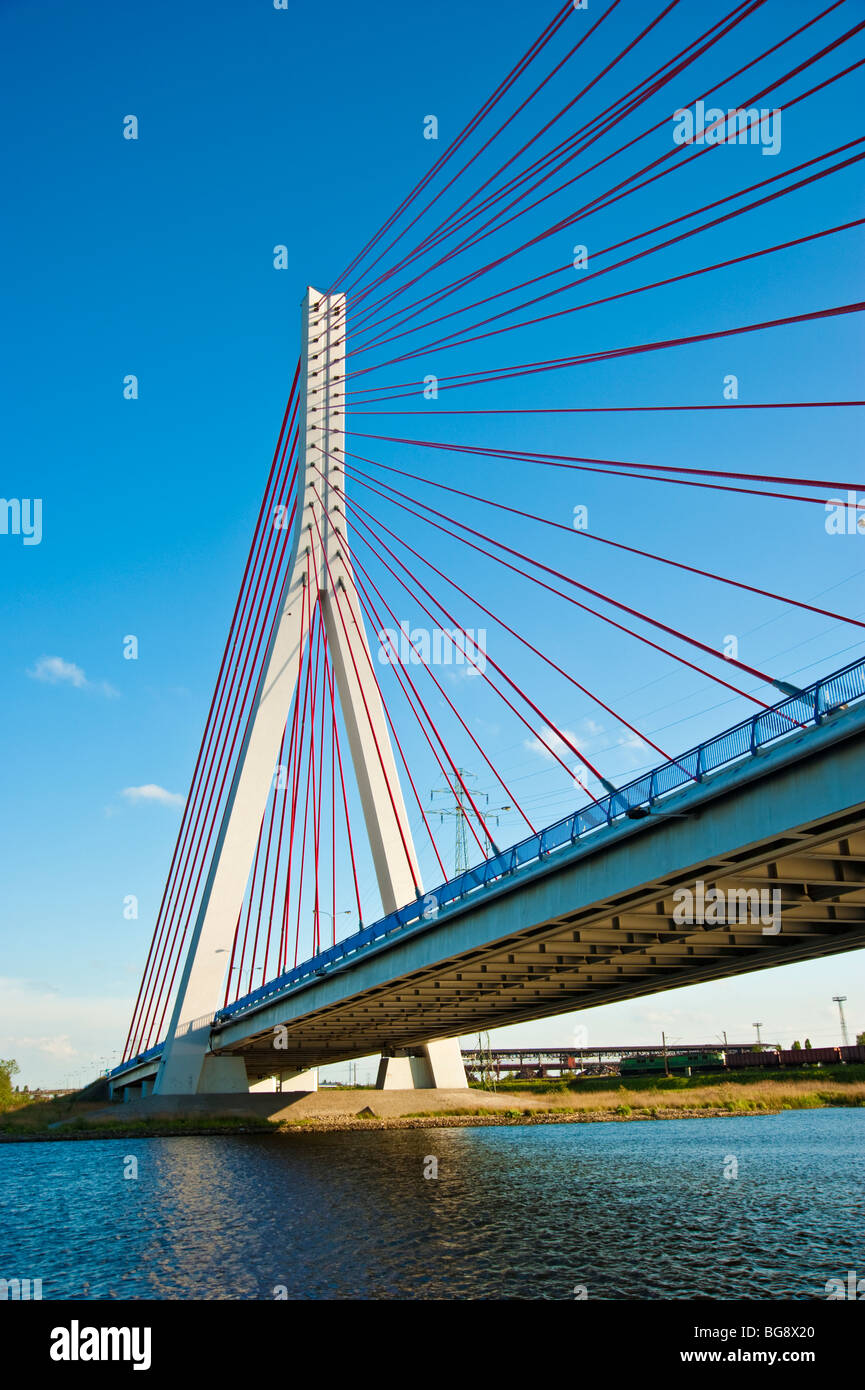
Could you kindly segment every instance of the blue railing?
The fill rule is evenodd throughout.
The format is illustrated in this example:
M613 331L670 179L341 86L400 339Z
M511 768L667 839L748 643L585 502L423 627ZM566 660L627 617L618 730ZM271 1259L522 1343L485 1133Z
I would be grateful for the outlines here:
M647 809L672 792L742 758L754 755L768 744L819 723L830 712L865 696L865 659L861 659L652 770L610 794L481 863L412 902L346 938L217 1012L213 1022L224 1023L280 994L293 985L326 973L331 967L408 928L435 920L440 909L511 875L641 807ZM160 1052L161 1044L122 1066L126 1070Z
M137 1066L156 1058L161 1054L164 1043L160 1042L139 1055L124 1062L106 1073L109 1078L123 1071L127 1071Z

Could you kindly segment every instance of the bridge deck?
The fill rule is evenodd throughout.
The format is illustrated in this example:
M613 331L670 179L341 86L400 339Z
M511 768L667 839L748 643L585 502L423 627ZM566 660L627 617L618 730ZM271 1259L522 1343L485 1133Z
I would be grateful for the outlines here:
M437 918L386 942L215 1025L213 1049L242 1053L252 1074L278 1062L305 1067L393 1048L412 1048L431 1037L464 1034L865 946L865 708L854 709L671 798L660 811L638 820L625 819L575 845L440 912ZM764 932L762 922L681 923L674 920L674 890L700 881L721 888L777 890L781 896L780 932ZM273 1028L283 1025L286 1049L274 1053Z
M865 703L845 706L865 693L865 662L860 662L666 766L681 769L694 757L701 779L660 795L662 768L610 798L608 806L581 813L436 891L433 916L414 903L217 1014L212 1032L213 1051L242 1054L252 1078L394 1049L418 1047L422 1042L579 1009L865 946ZM777 934L752 921L682 923L674 917L674 892L699 882L722 889L779 891L781 926ZM115 1072L151 1063L161 1052L158 1046ZM815 726L790 734L790 712ZM739 760L711 774L704 770L737 755ZM275 1027L280 1026L285 1048L273 1049Z

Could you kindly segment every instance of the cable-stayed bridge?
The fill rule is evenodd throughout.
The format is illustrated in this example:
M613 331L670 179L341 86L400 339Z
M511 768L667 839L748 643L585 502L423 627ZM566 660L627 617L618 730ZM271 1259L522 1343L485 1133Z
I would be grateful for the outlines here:
M381 1051L380 1085L464 1085L458 1036L865 945L865 661L850 658L865 622L820 601L843 581L817 588L806 556L771 581L764 558L767 519L788 508L812 517L813 544L865 532L865 500L841 467L817 477L808 457L787 473L749 471L737 456L713 460L712 425L701 431L701 463L665 442L658 461L571 452L589 427L612 432L621 416L736 422L782 414L843 420L864 404L854 399L739 401L737 376L724 376L723 400L571 404L583 370L597 387L626 358L640 375L658 354L820 329L822 350L865 305L848 301L719 324L713 286L748 263L782 265L790 249L842 240L865 221L852 217L682 271L689 240L733 221L741 238L751 213L837 177L842 203L865 136L764 173L762 132L780 102L785 113L858 74L844 51L864 30L833 3L797 26L784 15L770 45L748 47L761 0L741 4L703 31L693 17L662 29L675 3L646 20L612 2L593 16L565 4L477 113L327 291L308 288L301 314L301 347L120 1066L111 1075L117 1093L238 1091L278 1075L304 1088L318 1066ZM640 295L641 329L652 322L654 294L684 282L689 330L535 360L499 363L501 334L546 347L570 314ZM732 726L673 755L639 715L595 680L618 671L655 683L677 671L738 710ZM751 612L816 641L823 631L848 638L848 660L802 682L788 668L740 658L738 637ZM573 484L665 496L671 523L647 533L598 531L570 496ZM555 777L568 812L547 827L500 758L502 726ZM472 837L475 866L449 876L427 790L433 778L452 790L460 833ZM585 734L602 720L643 762L637 777L610 771ZM743 128L758 161L722 166L712 201L692 164L739 145ZM556 78L596 48L598 74L548 119ZM480 766L522 834L502 834L464 769ZM674 246L676 274L635 286L621 272ZM715 514L755 527L755 550L726 544L711 528ZM669 113L698 103L705 125L688 140L671 139ZM466 422L462 441L415 437L436 416ZM711 641L701 617L722 592L729 639ZM392 435L366 422L396 415L416 420ZM467 372L441 371L450 350L469 352ZM479 409L448 409L453 390L474 392ZM563 262L548 240L587 237ZM569 382L568 404L549 404L551 381ZM645 188L663 201L664 222L653 222ZM574 210L574 184L587 178L587 201ZM596 643L604 663L573 659ZM608 291L595 298L594 279L611 274ZM651 70L633 83L643 48ZM512 150L519 121L532 137ZM471 433L500 426L498 441ZM676 50L656 63L662 39Z

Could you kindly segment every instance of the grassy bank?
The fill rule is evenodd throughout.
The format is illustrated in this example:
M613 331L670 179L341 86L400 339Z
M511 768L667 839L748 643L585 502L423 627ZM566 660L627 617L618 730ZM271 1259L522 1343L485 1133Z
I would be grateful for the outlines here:
M684 1077L600 1078L577 1082L541 1081L502 1084L497 1093L511 1098L513 1104L493 1112L479 1103L472 1104L473 1092L466 1093L466 1105L455 1109L422 1108L423 1093L418 1093L418 1110L386 1117L376 1113L375 1093L366 1088L343 1089L344 1109L334 1113L275 1120L235 1116L191 1116L187 1118L126 1120L119 1110L116 1119L95 1118L102 1104L76 1101L74 1097L24 1105L0 1115L0 1142L97 1138L269 1133L276 1134L362 1129L424 1128L472 1125L586 1123L751 1115L834 1106L865 1107L865 1066L806 1068L777 1075L761 1072Z
M667 1077L660 1075L634 1076L624 1079L614 1076L586 1077L567 1080L552 1079L502 1080L495 1085L498 1093L518 1092L539 1095L583 1095L606 1094L622 1088L635 1092L652 1091L693 1091L707 1088L749 1088L767 1085L775 1089L794 1083L807 1083L816 1089L823 1088L827 1083L834 1087L846 1088L865 1083L865 1063L831 1066L810 1065L799 1068L786 1068L776 1072L758 1068L730 1071L695 1073L690 1076L674 1075ZM481 1089L476 1083L472 1083L472 1089Z

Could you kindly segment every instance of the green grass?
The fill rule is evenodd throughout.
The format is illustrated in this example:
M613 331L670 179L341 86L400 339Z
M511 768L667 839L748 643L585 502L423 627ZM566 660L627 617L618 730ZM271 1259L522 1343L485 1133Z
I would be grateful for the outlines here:
M97 1134L103 1137L123 1136L174 1135L192 1134L202 1132L213 1133L252 1130L260 1132L278 1132L279 1127L277 1123L255 1117L227 1116L223 1117L193 1116L171 1119L155 1117L125 1122L121 1119L92 1121L80 1116L56 1127L22 1125L5 1122L0 1123L0 1134L29 1138L49 1135L53 1138L83 1133Z
M754 1068L738 1071L696 1072L690 1076L654 1074L622 1078L614 1075L567 1080L534 1078L525 1080L503 1080L496 1085L497 1092L505 1094L517 1092L547 1095L607 1093L619 1089L631 1091L658 1090L664 1091L697 1089L711 1086L752 1085L756 1082L777 1083L831 1081L833 1085L846 1085L865 1081L865 1064L813 1066L773 1070ZM473 1082L474 1089L483 1089Z

